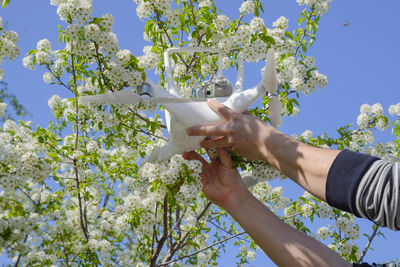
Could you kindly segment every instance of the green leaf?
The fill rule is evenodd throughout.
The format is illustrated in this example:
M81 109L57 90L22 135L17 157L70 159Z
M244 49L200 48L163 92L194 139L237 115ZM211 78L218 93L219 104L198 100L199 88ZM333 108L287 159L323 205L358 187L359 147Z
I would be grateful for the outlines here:
M2 0L2 8L4 8L9 4L10 0Z
M303 17L300 17L298 20L298 25L299 25L307 18Z
M291 32L285 31L285 36L289 38L293 39L293 36Z
M272 45L271 46L275 45L275 41L273 37L267 35L261 34L263 35L260 35L261 40L268 44Z

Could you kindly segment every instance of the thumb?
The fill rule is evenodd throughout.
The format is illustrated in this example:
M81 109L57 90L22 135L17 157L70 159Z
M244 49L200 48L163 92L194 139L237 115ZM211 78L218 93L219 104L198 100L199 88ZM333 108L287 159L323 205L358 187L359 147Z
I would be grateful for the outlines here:
M207 101L207 105L222 118L226 120L227 121L231 120L232 116L232 115L236 114L234 111L227 107L223 104L213 99L211 99Z

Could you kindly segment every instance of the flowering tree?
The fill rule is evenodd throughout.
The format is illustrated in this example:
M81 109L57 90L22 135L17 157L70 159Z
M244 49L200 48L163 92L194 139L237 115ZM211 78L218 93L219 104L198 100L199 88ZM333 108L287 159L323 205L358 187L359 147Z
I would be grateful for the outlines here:
M56 265L67 266L96 265L115 266L217 265L218 257L229 239L236 239L235 245L241 248L237 263L246 263L254 258L257 245L233 222L227 219L229 215L207 200L201 192L200 174L202 165L197 161L187 161L177 154L168 161L140 164L155 147L163 145L167 140L161 106L139 104L134 106L85 104L80 103L80 96L123 90L136 90L151 70L159 76L159 85L165 85L163 54L167 48L185 46L215 47L224 51L224 69L236 67L240 56L250 63L265 59L268 49L275 48L279 78L279 98L283 105L283 116L294 116L298 113L299 98L327 85L327 77L316 70L314 57L307 55L307 50L315 42L319 19L328 11L330 0L296 0L305 7L298 20L298 27L292 32L287 31L289 21L282 16L268 28L260 16L263 6L259 0L246 1L239 7L240 15L233 19L223 14L211 0L135 0L137 15L145 23L143 37L150 45L143 48L143 55L134 55L128 50L120 50L116 34L112 31L114 19L112 15L92 16L93 6L91 0L51 0L62 22L59 28L59 41L64 49L54 50L47 39L39 40L36 49L32 49L23 60L24 66L32 70L38 67L44 70L43 81L70 92L71 98L63 99L55 95L48 102L56 119L45 128L32 129L29 122L15 123L6 111L8 102L20 115L25 111L7 90L0 91L0 116L4 122L0 134L0 247L17 265L38 266ZM284 196L281 187L272 188L267 181L285 177L263 162L253 162L232 154L244 177L251 177L254 184L251 190L255 196L282 216L283 220L300 230L322 240L349 261L359 262L370 247L360 248L355 244L361 233L353 215L335 209L306 193L294 201ZM348 125L339 129L340 138L332 138L325 135L315 137L309 130L297 138L312 145L360 151L397 161L400 145L400 120L393 122L393 128L398 140L386 144L374 143L373 129L387 130L390 123L380 104L362 105L356 128ZM181 95L196 97L197 90L217 72L217 55L210 53L180 53L173 57L174 78L179 86ZM17 33L1 29L0 44L0 57L12 59L18 56ZM250 111L268 123L268 97L264 97L262 103ZM314 234L309 230L310 222L318 218L327 219L327 226L321 228ZM389 108L391 115L400 116L400 103ZM373 227L370 241L379 233L379 227ZM3 7L9 3L3 0Z

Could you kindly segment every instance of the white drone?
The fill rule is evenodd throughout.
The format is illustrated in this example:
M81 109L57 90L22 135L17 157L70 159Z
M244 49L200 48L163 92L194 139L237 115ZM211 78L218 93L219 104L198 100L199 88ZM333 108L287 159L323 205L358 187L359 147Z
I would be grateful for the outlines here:
M234 111L240 113L246 111L254 101L267 92L270 98L269 111L271 124L276 128L280 122L281 110L282 106L278 98L277 91L278 83L276 71L276 67L275 54L273 49L269 49L267 54L266 65L261 82L252 88L243 91L243 60L239 59L239 64L236 84L233 89L231 84L222 74L222 55L221 50L204 47L185 47L183 48L169 48L164 54L165 69L167 80L167 86L166 90L147 80L138 88L138 94L134 93L130 90L124 90L100 95L84 96L79 99L83 102L88 102L108 104L114 103L132 105L139 103L146 103L150 102L162 104L165 108L165 114L169 136L168 142L162 147L156 147L148 157L147 162L154 162L168 159L174 155L200 148L199 142L205 137L197 136L188 136L186 130L192 126L205 125L220 125L225 122L212 110L208 106L205 101L211 97L220 102ZM219 54L218 63L218 73L217 77L205 85L198 93L199 98L184 98L178 92L177 86L172 75L170 63L170 54L179 52L214 52Z

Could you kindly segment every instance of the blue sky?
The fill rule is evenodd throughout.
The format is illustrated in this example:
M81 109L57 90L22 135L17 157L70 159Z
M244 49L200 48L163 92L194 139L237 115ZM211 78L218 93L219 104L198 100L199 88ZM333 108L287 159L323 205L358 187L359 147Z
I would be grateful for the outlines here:
M281 129L288 134L300 134L306 129L311 129L316 135L325 132L335 136L335 129L348 123L355 123L361 105L365 103L372 104L380 101L386 110L390 105L400 102L398 78L400 74L399 62L400 62L399 38L400 20L398 14L400 7L400 1L395 0L379 1L369 1L353 0L341 1L337 0L332 2L330 11L322 17L315 44L307 53L316 57L318 70L329 77L329 86L308 96L300 95L300 113L297 117L285 119ZM30 0L15 0L4 10L0 10L0 14L8 23L7 27L19 33L20 39L18 44L21 49L21 56L11 63L6 61L1 65L5 72L4 80L9 84L9 89L34 116L26 118L44 127L52 116L46 102L54 93L64 97L72 97L64 88L44 84L42 80L43 69L31 71L22 67L22 57L31 49L35 48L38 40L48 38L55 48L57 43L57 25L59 21L55 7L49 5L49 0L34 1ZM118 35L121 49L130 49L134 55L141 55L143 45L149 45L142 38L143 23L136 17L135 6L133 0L94 0L94 14L112 13L115 18L114 32ZM290 19L290 28L295 27L297 19L302 8L293 0L263 0L265 12L262 16L267 26L271 26L273 21L283 15ZM368 253L365 260L371 262L380 262L392 259L400 258L400 250L396 241L400 239L400 232L385 230L386 239L378 238L372 244L375 250ZM221 9L232 18L237 16L241 0L215 0L217 8ZM261 64L246 64L245 75L245 87L255 85L259 80ZM289 197L303 192L290 182L273 181L274 186L283 185ZM258 266L269 266L273 264L260 252L260 257L251 265ZM233 254L228 251L221 259L221 266L230 265L234 262ZM395 138L388 133L378 135L380 140L387 141ZM370 228L369 224L361 221L361 225ZM364 246L365 240L360 243Z

